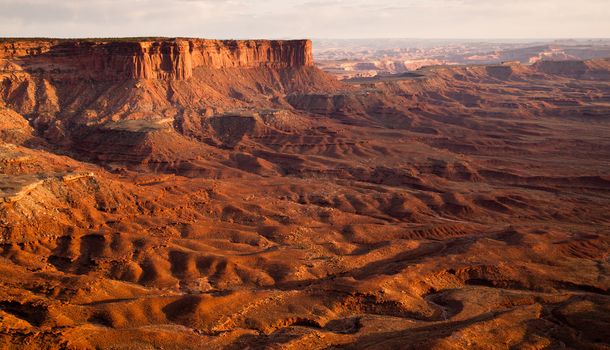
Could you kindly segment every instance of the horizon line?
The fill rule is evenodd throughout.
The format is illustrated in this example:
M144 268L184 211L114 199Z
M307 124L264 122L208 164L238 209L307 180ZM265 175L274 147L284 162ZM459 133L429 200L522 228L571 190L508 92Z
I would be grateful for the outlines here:
M71 37L65 36L37 36L0 36L0 39L66 39L70 40L87 39L151 39L155 38L170 39L177 39L181 38L194 39L227 40L322 40L440 40L447 40L456 41L460 40L467 41L496 41L500 40L523 41L574 40L610 40L610 36L606 37L491 37L487 38L483 37L382 37L306 37L244 37L215 37L175 35L156 35L96 36Z

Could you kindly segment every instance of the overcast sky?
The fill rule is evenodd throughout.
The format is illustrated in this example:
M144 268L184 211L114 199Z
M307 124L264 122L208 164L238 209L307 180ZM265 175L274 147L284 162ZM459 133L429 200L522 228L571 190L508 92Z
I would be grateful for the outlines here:
M92 37L141 36L181 36L215 38L432 38L610 38L610 0L336 0L0 0L0 36Z

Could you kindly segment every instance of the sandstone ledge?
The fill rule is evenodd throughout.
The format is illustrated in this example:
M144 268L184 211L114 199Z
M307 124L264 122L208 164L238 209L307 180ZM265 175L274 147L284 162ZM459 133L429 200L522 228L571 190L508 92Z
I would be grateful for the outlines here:
M255 68L259 67L282 68L313 66L312 44L310 40L218 40L178 38L144 39L98 39L69 40L47 39L42 40L28 39L18 40L0 39L0 59L19 59L34 71L45 73L56 73L75 71L83 75L98 79L174 79L181 80L191 78L194 68L201 67L218 69L229 68Z

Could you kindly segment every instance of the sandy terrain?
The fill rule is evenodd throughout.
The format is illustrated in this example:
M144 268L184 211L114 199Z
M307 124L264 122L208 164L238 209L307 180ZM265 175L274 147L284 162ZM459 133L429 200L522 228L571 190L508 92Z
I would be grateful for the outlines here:
M307 44L218 43L218 52L203 48L200 55L215 63L214 51L230 57L239 45L242 67L213 67L177 49L154 51L155 47L188 48L186 43L152 39L144 43L81 43L78 52L66 51L67 43L4 42L0 62L0 348L63 349L259 349L543 349L547 348L610 349L610 60L597 60L485 66L440 67L420 70L416 74L339 82L311 65ZM78 66L88 51L124 55L120 59L97 57L93 66ZM157 78L134 77L128 62L147 62L141 73ZM277 56L262 54L267 46L279 47ZM262 59L273 56L279 60L266 64Z

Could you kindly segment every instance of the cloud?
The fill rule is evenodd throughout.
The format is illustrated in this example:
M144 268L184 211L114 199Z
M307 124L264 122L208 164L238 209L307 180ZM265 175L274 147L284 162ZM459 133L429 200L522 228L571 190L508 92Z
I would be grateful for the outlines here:
M228 38L264 37L273 38L298 37L334 38L408 37L433 38L489 38L596 37L610 37L610 26L606 23L610 15L610 1L605 0L484 0L230 0L0 0L0 36L52 36L56 37L109 36L143 36L150 35Z

